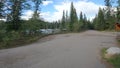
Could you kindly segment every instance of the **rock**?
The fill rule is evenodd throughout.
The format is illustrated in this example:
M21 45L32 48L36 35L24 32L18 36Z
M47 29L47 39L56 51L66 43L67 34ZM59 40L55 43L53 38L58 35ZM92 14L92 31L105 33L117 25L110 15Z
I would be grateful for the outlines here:
M120 54L120 48L116 47L111 47L106 50L107 53L105 55L106 58L110 58L115 55L118 54Z

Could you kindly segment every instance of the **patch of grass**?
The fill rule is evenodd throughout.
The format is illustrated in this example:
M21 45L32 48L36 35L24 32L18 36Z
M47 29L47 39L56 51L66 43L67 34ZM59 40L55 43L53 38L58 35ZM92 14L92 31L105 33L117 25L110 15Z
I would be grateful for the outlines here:
M106 60L111 64L116 68L120 68L120 55L116 55L111 58Z
M105 58L105 56L107 48L103 48L101 51L102 55L102 59L106 61L105 62L109 63L111 65L115 68L120 68L120 55L114 55L113 57L109 58Z
M43 34L39 35L32 35L28 36L30 35L24 36L19 34L18 36L21 36L17 38L15 37L17 36L13 37L14 36L6 37L8 36L3 37L3 41L0 41L0 49L4 49L16 47L22 46L28 44L32 43L38 40L43 37L48 36L46 35L41 35ZM15 38L15 39L14 40L14 38Z
M103 59L105 59L105 55L107 52L106 53L107 48L102 48L101 53Z

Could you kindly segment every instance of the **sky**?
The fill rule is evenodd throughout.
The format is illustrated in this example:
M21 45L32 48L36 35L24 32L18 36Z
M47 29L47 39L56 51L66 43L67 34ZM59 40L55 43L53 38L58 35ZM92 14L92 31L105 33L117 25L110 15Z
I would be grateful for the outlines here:
M75 9L76 7L76 11L79 17L80 12L84 12L82 13L86 14L87 18L90 20L92 20L98 12L100 6L102 9L104 6L104 0L47 0L42 2L44 3L41 5L41 10L40 17L44 19L45 21L49 21L50 22L60 20L62 16L63 10L68 11L68 15L70 12L70 5L72 1L74 4ZM27 19L31 18L32 14L33 14L33 10L27 10L26 12L25 10L23 17L22 15L22 19L24 19L29 20Z

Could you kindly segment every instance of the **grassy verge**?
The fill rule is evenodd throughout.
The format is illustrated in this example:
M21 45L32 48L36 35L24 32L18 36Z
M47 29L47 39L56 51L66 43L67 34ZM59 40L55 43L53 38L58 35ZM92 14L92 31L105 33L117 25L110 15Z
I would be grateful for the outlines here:
M46 36L50 35L63 34L71 33L75 33L76 32L62 31L58 33L48 34L49 35L39 33L39 34L30 35L21 33L19 32L12 31L8 33L3 33L5 32L1 33L0 34L0 49L6 49L16 47L22 46L28 44L30 44ZM83 32L85 31L80 31ZM76 33L78 33L77 31Z
M103 48L101 51L102 55L102 59L106 61L105 62L109 63L109 64L115 68L120 68L120 55L114 55L113 57L109 58L105 58L105 56L107 48Z
M30 44L37 41L38 40L44 37L51 35L61 34L65 34L69 32L64 32L49 34L40 34L42 33L38 34L30 35L25 35L18 32L16 32L12 31L14 32L10 32L7 34L3 33L3 34L0 33L1 34L0 37L0 49L5 49L17 47L23 46L29 44ZM2 35L4 36L1 36Z
M29 35L25 36L21 35L17 35L20 37L16 38L16 36L14 40L13 38L15 37L11 36L13 37L6 37L6 36L2 38L4 39L1 41L0 42L0 49L4 49L16 47L22 46L28 44L32 43L38 40L43 37L47 36L48 35L44 35L40 34L42 35Z

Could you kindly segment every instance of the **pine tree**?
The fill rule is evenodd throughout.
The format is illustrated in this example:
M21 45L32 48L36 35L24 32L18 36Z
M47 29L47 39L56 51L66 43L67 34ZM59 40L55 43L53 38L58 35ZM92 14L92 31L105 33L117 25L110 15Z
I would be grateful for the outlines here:
M106 17L109 18L112 5L111 4L111 0L105 0L104 3L105 1L106 11Z
M83 15L81 11L80 14L80 21L83 22Z
M112 4L112 0L105 0L105 7L106 5L105 13L106 11L105 16L105 21L107 26L108 24L107 29L113 29L115 27L113 27L115 22L115 18L114 14L110 14L113 12L111 12Z
M74 7L73 3L72 1L71 6L70 17L69 30L70 31L74 31L74 29L76 25L78 22L78 20L76 10Z
M83 24L84 24L83 29L86 30L87 30L88 26L87 18L85 14L84 13Z
M61 29L65 29L66 20L65 15L65 11L63 9L63 14L61 24Z
M97 23L98 30L104 30L105 28L106 23L105 25L105 23L104 14L101 8L99 8L98 17L98 25Z
M97 19L98 15L97 14L93 20L93 28L96 29L97 29L96 23L97 25L97 21L98 17Z
M69 20L68 11L66 11L66 20L65 27L68 31L69 29L69 23L70 21Z
M73 1L71 4L70 17L69 30L69 31L73 31L73 21L74 23L73 18L73 9L74 11Z
M79 29L82 30L83 30L84 25L83 21L84 23L83 18L83 14L84 13L80 12L80 17L79 22L80 26Z
M79 26L78 19L75 7L74 10L74 15L73 19L74 17L74 22L73 27L75 32L78 32L79 30Z
M21 24L20 20L21 22L20 17L22 14L22 10L25 9L27 2L27 0L8 0L8 5L12 8L7 10L8 11L11 13L7 14L9 18L9 21L12 21L8 23L8 30L19 30L19 29L21 25Z

